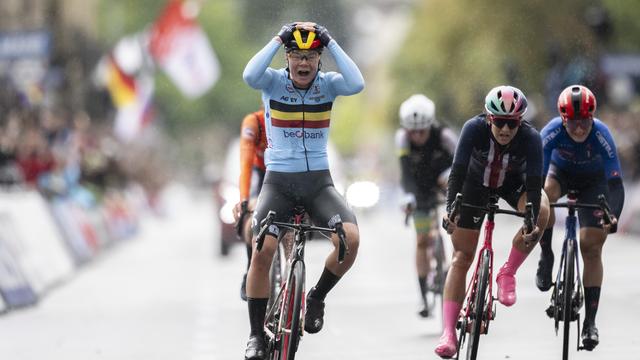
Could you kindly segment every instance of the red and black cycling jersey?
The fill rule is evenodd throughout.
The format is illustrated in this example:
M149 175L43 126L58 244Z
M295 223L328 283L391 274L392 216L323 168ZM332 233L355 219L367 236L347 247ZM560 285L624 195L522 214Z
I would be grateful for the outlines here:
M491 126L484 114L480 114L469 120L463 126L454 158L451 173L449 177L447 200L447 209L449 209L457 193L461 192L465 182L472 182L489 190L497 190L505 184L505 179L522 181L527 193L527 200L533 204L534 216L536 220L539 212L542 186L542 177L543 157L541 139L539 133L528 122L523 121L517 133L510 143L506 145L501 145L496 141L491 132Z

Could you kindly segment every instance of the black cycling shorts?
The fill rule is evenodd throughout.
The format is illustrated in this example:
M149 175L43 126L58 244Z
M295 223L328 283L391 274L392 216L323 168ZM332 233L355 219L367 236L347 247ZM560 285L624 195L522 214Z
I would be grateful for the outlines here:
M577 191L577 202L581 203L598 204L598 196L602 194L608 197L608 186L604 173L600 172L577 174L570 174L566 171L559 168L551 162L547 176L557 180L561 188L561 196L566 195L569 190ZM580 228L589 227L601 228L600 221L602 218L602 211L597 209L578 209L578 219Z
M463 203L483 207L488 205L489 196L494 193L506 201L513 209L517 209L519 199L526 190L523 179L506 178L502 186L496 189L491 189L486 187L481 184L466 180L464 183L462 191L463 199ZM467 229L479 230L481 227L486 214L480 210L463 207L460 210L460 217L456 226Z
M260 232L260 223L267 215L270 210L276 211L275 221L288 222L293 215L293 211L296 206L303 206L314 224L321 227L331 227L337 219L345 223L357 223L356 218L344 199L335 188L329 170L289 173L283 172L267 171L264 180L252 221L252 228L255 236ZM266 232L277 237L278 231L274 226Z

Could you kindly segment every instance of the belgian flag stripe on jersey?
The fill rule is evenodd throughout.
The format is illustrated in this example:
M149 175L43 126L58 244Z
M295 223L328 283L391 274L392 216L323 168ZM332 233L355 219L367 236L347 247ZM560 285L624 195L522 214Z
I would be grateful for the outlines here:
M294 128L298 127L313 128L329 128L332 103L304 105L292 105L270 100L271 116L271 122L272 126L279 127Z
M302 112L303 110L307 112L321 112L330 111L332 108L332 102L330 102L319 104L307 104L303 105L299 104L287 104L276 101L272 99L270 101L270 109L275 110L286 112Z

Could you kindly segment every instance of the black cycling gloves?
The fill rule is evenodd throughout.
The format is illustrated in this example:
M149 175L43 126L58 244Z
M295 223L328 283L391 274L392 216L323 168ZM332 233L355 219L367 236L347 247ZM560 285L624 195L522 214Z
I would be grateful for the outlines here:
M277 35L281 40L283 44L287 44L293 37L293 32L295 31L296 27L296 23L290 23L283 26Z
M332 39L332 38L327 29L323 26L319 25L315 25L315 29L316 35L319 39L323 46L327 47Z

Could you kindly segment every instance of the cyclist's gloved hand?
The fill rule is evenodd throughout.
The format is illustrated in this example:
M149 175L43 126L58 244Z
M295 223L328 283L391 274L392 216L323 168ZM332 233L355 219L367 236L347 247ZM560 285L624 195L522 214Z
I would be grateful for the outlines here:
M290 23L283 26L277 35L279 37L283 44L287 44L293 37L293 33L296 29L297 23L293 22L295 23Z
M603 219L600 222L606 234L612 234L617 232L617 226L618 222L616 217L614 215L610 215L611 220L611 224L605 224Z
M449 235L453 234L453 233L457 227L457 223L459 220L459 215L456 216L454 220L449 219L449 215L445 214L443 217L443 224L446 224L446 230Z
M236 203L233 208L233 212L234 220L237 222L239 219L242 213L242 201L237 203ZM246 201L247 200L243 201L246 202Z
M314 27L315 29L316 35L322 44L323 46L327 47L332 39L332 38L328 31L324 26L316 24Z
M526 246L531 246L535 245L538 240L540 233L540 229L536 224L533 229L530 233L526 233L526 228L523 226L521 230L522 232L524 242Z

